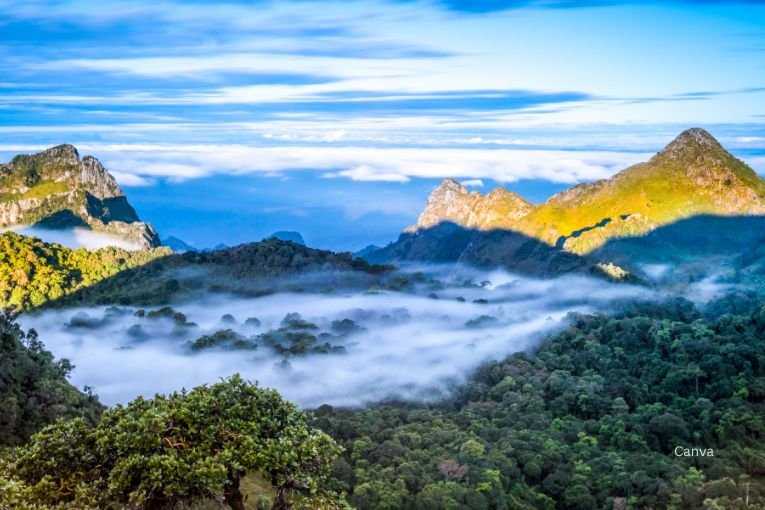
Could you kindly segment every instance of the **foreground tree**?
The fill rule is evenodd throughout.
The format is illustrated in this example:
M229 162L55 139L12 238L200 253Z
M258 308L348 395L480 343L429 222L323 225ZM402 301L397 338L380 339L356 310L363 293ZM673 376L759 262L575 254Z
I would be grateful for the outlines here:
M308 428L305 414L274 391L260 388L236 375L220 383L150 399L138 398L126 406L117 406L105 412L101 421L94 427L79 419L47 427L33 437L29 444L18 451L10 466L12 474L26 486L31 497L43 504L54 505L76 502L101 507L114 503L144 509L168 509L206 499L219 500L235 510L245 508L239 481L248 473L258 472L272 484L276 493L273 508L283 510L293 507L293 501L321 508L342 508L346 506L341 497L321 489L333 463L342 449L324 432Z

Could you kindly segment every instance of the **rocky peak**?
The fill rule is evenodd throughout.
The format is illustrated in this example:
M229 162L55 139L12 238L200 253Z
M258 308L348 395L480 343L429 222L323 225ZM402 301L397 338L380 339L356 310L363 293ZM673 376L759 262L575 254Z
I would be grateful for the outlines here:
M412 232L424 228L429 228L443 222L450 222L465 225L471 212L473 199L477 194L470 194L466 188L454 179L446 178L429 196L425 208L419 218L416 225L410 227L405 231Z
M531 204L518 194L511 191L503 187L500 186L495 188L486 195L486 199L494 202L499 201L507 200L518 201L519 203L531 205Z
M665 147L658 155L672 159L677 160L693 156L700 153L711 154L716 154L724 150L720 143L709 133L705 130L701 128L691 128L684 131Z
M80 158L79 153L75 146L68 144L63 144L46 149L37 155L42 159L56 159L71 163L78 163Z
M91 156L86 156L82 159L81 170L79 177L79 181L82 186L86 188L95 196L102 199L125 196L114 178L97 159Z
M430 195L432 197L438 197L443 196L447 198L453 198L451 194L460 195L468 195L469 193L467 188L454 179L450 178L445 178L439 185Z
M485 229L501 227L513 227L519 219L524 217L532 210L533 206L518 195L502 187L498 187L487 194L483 195L477 191L469 192L467 188L455 180L450 178L445 180L430 194L425 208L416 225L409 227L406 231L410 232L433 227L441 223L450 222L466 228L477 229Z

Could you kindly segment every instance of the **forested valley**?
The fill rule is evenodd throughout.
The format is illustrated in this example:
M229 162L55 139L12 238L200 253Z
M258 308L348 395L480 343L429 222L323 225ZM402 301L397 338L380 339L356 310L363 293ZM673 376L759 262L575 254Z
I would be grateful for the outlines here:
M78 395L65 381L67 362L54 362L33 332L22 333L9 315L3 321L3 363L17 368L4 371L3 402L36 402L47 398L45 405L17 411L26 415L24 428L4 423L5 467L0 499L15 508L70 508L74 501L79 505L133 504L144 509L159 501L198 505L210 500L226 504L226 488L242 480L246 508L290 507L337 508L347 504L360 509L497 509L538 508L561 509L615 508L732 509L765 508L765 307L757 294L734 293L701 307L683 299L627 305L615 314L572 314L565 329L549 337L535 349L482 365L466 384L454 386L451 398L430 403L386 402L363 409L320 407L304 415L275 394L236 379L186 393L140 400L108 410L98 422L101 409L94 396ZM296 426L264 434L244 425L239 414L248 404L260 419L268 420L267 408ZM231 402L230 411L213 411L209 420L182 421L209 404L210 392ZM287 451L267 449L284 434L295 448ZM194 477L172 478L179 466L194 466ZM13 448L45 423L53 423L20 448ZM42 452L62 448L63 457L44 458ZM104 448L104 441L122 441L120 448ZM229 456L247 446L253 455ZM258 439L242 442L247 433ZM696 456L683 453L693 448Z

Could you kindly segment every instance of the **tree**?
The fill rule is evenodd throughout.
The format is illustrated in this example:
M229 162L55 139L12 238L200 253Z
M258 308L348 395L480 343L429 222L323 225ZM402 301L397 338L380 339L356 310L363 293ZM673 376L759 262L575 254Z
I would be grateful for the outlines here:
M446 481L454 480L460 482L468 472L468 466L460 464L455 460L451 459L441 461L438 465L438 469L440 473Z
M88 496L97 498L96 506L115 504L131 505L146 510L167 509L205 499L221 500L234 510L243 510L244 504L239 482L247 473L259 472L275 487L277 495L273 504L273 509L284 510L292 508L292 496L300 492L302 501L316 497L322 508L342 508L345 504L341 497L323 490L323 485L341 448L323 432L309 428L304 414L275 391L261 388L236 375L217 384L148 399L139 397L125 406L119 405L105 412L101 421L93 428L81 419L46 427L20 450L11 465L14 475L31 487L34 494L43 504L57 504Z

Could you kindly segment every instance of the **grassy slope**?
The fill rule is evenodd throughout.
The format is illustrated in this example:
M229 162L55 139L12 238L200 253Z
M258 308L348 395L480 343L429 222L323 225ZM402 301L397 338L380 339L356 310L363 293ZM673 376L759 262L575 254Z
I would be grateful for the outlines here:
M12 201L36 198L42 198L61 193L67 192L69 189L65 182L47 181L42 181L32 187L27 191L23 193L10 193L0 194L0 203L10 202Z

